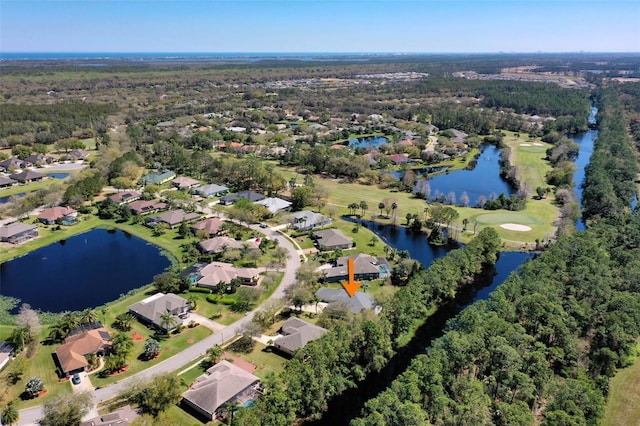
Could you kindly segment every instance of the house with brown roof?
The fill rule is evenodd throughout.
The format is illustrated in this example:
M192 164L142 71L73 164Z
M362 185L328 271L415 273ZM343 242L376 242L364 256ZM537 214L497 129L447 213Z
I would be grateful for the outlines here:
M211 262L197 271L196 280L196 285L200 287L210 288L214 288L221 284L230 284L234 279L239 279L242 285L247 285L254 286L258 284L260 276L260 269L256 268L250 268L236 267L231 264L222 262Z
M339 229L327 229L325 230L317 231L312 234L311 238L314 239L319 250L326 251L341 249L347 249L353 247L353 239L344 235Z
M33 165L46 165L55 163L57 161L56 158L52 157L42 154L34 154L25 158L25 162L29 163Z
M183 395L183 403L208 420L212 421L221 417L224 413L224 405L237 400L240 405L256 398L259 388L259 378L227 361L223 360L208 369L206 373L198 378Z
M223 236L218 236L213 238L202 241L198 243L198 247L201 252L209 254L216 254L221 253L229 249L241 249L245 247L242 241L239 241L229 237Z
M28 163L16 157L13 157L8 159L0 161L0 170L2 171L6 171L18 169L21 169L28 166Z
M87 151L83 150L71 150L73 151L69 151L65 156L65 159L71 161L85 160L90 154Z
M157 216L151 217L147 219L146 224L152 227L160 223L166 223L171 228L178 226L183 222L191 222L200 218L200 214L196 213L186 213L183 209L178 209L165 212Z
M162 294L164 293L158 293L132 305L131 304L128 308L131 313L142 321L162 331L169 332L175 329L176 325L182 323L182 318L190 311L191 307L187 300L179 296L172 293ZM170 314L173 319L173 325L167 325L164 318L166 314Z
M200 182L194 179L192 179L188 177L176 177L171 183L171 185L179 189L191 189L196 187L200 185Z
M147 214L156 213L167 208L168 206L166 203L155 200L138 200L129 204L128 206L132 213L136 215L140 215Z
M133 202L139 200L141 196L140 192L132 190L128 190L114 194L113 194L108 197L112 202L116 204L121 205Z
M70 207L66 206L56 206L58 207L47 208L42 210L42 211L38 216L39 221L45 224L51 225L55 223L60 220L65 224L71 224L76 222L78 212Z
M103 355L111 346L111 338L109 332L103 327L101 327L67 337L62 345L58 346L55 351L58 364L62 373L66 375L75 372L82 371L90 365L85 356L90 354Z
M282 326L281 330L282 336L274 341L274 347L279 350L289 355L294 355L297 350L303 347L309 342L319 338L328 331L323 328L307 322L297 317L290 317Z
M15 244L20 243L38 236L38 228L36 225L19 222L15 222L4 226L0 227L0 241Z
M13 174L8 177L22 183L26 183L38 181L45 179L47 176L43 174L30 170L26 170L19 173Z
M213 236L218 234L224 221L217 217L209 218L199 222L193 224L191 228L194 233L198 231L203 231L207 232L209 236Z

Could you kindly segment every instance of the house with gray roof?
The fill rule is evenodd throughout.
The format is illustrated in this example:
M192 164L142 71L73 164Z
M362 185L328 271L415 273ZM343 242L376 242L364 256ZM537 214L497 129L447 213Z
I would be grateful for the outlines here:
M18 182L15 180L7 177L1 176L0 179L0 188L6 188L14 185Z
M219 197L225 195L229 192L229 188L223 185L213 184L210 184L199 187L195 190L196 194L206 198L211 197Z
M229 205L234 203L237 199L243 198L253 202L264 200L266 197L263 195L253 191L245 190L240 192L224 196L224 197L220 198L220 204L225 205Z
M166 203L155 200L137 200L130 203L128 206L132 213L136 215L140 215L154 213L167 208L168 206Z
M303 347L310 341L320 338L327 330L296 317L290 317L282 326L281 331L283 335L274 341L274 347L279 350L289 355L294 355L297 350Z
M15 244L20 243L38 236L38 228L36 225L19 222L15 222L8 225L0 227L0 241Z
M323 215L322 214L307 210L303 210L298 212L292 213L289 219L290 226L297 231L305 231L329 225L333 222L330 218Z
M171 185L179 189L191 189L196 187L200 185L200 182L194 179L187 177L177 177L179 178L175 178L172 182Z
M365 309L373 309L377 312L379 312L376 307L374 298L369 294L357 291L352 298L344 289L333 289L325 287L321 287L315 294L321 301L328 303L339 301L344 301L349 304L352 313L357 313Z
M13 157L8 159L0 161L0 170L5 171L7 171L11 169L21 169L30 165L26 162L16 157Z
M183 403L208 420L212 421L220 418L224 411L223 406L230 402L237 401L239 405L256 398L259 388L260 379L256 376L225 360L224 359L207 370L206 374L199 377L183 395Z
M127 190L125 191L116 193L116 194L109 195L109 199L116 204L122 205L136 201L140 199L141 193L137 191L131 190Z
M57 161L56 158L52 157L42 154L34 154L25 158L25 162L29 163L33 165L46 165L51 164Z
M188 313L191 307L187 300L179 296L172 293L162 294L164 293L158 293L128 307L129 311L143 322L163 331L168 332L172 331L176 326L182 322L181 317ZM164 319L165 314L170 314L173 319L174 324L167 326Z
M325 230L317 231L312 234L311 238L314 239L319 250L328 251L339 249L347 249L353 247L353 239L344 235L339 229L327 229Z
M259 201L255 203L263 206L267 208L270 212L270 213L274 215L282 211L285 211L290 209L292 203L283 199L275 197L270 197Z
M323 273L325 282L333 282L346 281L348 278L348 261L350 258L354 260L354 279L357 281L371 280L389 277L392 270L391 266L386 259L381 257L377 258L367 254L356 254L358 255L345 256L338 258L336 262L336 266L323 270Z
M196 213L186 213L183 209L178 209L165 212L157 216L151 217L147 219L146 224L152 227L160 223L166 223L171 228L178 226L183 222L187 222L188 223L196 220L200 218L200 214Z
M159 185L174 179L176 178L176 174L174 172L167 170L163 170L165 171L152 173L142 178L142 185Z
M44 179L48 176L31 170L26 170L19 173L13 174L8 177L19 182L24 183L39 181Z
M79 426L128 426L140 415L129 404L117 410L106 414L105 414L94 417L82 422Z

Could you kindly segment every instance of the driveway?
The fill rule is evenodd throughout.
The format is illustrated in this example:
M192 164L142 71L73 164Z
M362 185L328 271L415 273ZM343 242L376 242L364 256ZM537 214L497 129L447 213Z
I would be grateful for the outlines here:
M215 345L221 345L227 340L238 333L242 328L252 320L255 313L260 308L258 307L239 320L189 347L170 358L159 363L139 373L121 380L107 387L93 390L94 405L113 398L124 391L133 382L150 378L156 375L178 370L205 355L207 349ZM266 229L262 229L257 225L252 225L251 228L268 236L278 241L279 245L287 250L289 254L284 271L284 275L281 283L268 300L275 299L280 299L284 297L284 290L295 282L295 274L301 263L298 251L288 239L276 232ZM28 409L20 410L19 425L35 425L42 416L42 405Z

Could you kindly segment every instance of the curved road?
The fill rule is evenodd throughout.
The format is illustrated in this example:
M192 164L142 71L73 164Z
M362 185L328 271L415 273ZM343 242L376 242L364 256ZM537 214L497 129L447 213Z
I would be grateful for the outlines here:
M254 313L260 308L256 308L241 319L219 331L196 343L168 359L151 367L104 388L93 390L94 405L113 398L125 390L130 383L137 380L146 379L158 374L175 371L199 358L204 355L207 349L215 345L219 345L238 333L244 325L251 321ZM294 246L287 238L275 231L260 228L256 225L252 225L251 228L265 234L270 238L278 240L280 246L288 250L289 254L281 284L268 299L278 299L284 297L284 289L295 282L295 274L300 265L300 255ZM42 406L38 406L27 409L20 410L18 425L35 425L43 415Z

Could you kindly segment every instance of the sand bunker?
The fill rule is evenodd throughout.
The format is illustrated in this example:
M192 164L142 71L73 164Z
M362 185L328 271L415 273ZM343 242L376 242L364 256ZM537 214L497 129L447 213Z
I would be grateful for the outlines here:
M544 144L537 142L536 142L531 145L538 146L544 146Z
M533 146L531 144L527 143L521 143L520 146L525 146L525 147L529 146Z
M515 231L530 231L532 228L528 226L519 224L507 223L499 225L505 229Z

